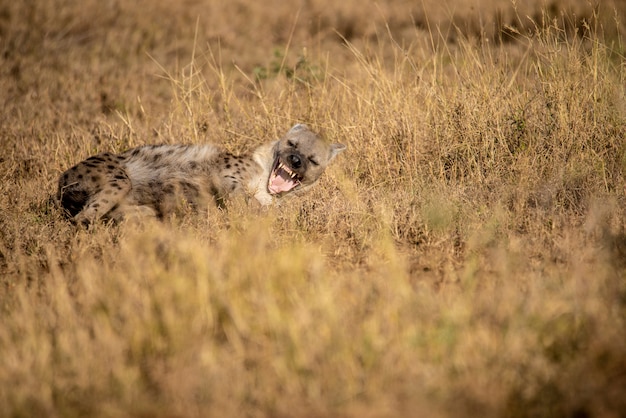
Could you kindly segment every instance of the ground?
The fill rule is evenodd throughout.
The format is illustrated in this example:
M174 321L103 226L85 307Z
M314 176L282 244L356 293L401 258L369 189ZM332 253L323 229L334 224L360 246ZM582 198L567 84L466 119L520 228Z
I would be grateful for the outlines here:
M378 2L315 0L290 4L282 1L34 1L0 3L0 403L0 416L252 416L430 416L533 416L620 417L626 409L626 182L626 123L625 8L619 1L466 1ZM152 143L216 143L237 154L275 138L295 123L307 123L330 141L348 145L307 197L260 212L236 201L229 207L138 224L97 224L90 228L72 226L51 203L59 174L87 156Z

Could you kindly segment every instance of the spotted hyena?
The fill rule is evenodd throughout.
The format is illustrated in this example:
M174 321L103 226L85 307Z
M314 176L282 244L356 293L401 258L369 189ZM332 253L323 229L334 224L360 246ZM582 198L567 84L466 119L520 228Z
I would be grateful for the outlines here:
M149 145L137 147L120 154L102 153L84 160L62 174L59 180L57 198L65 213L79 223L87 224L99 219L119 220L124 218L147 215L162 218L173 212L183 204L199 209L205 208L211 200L219 204L233 194L252 196L262 205L267 205L287 195L300 195L316 183L327 166L346 146L339 144L327 144L304 124L296 124L280 139L261 146L250 154L238 156L226 152L211 144L199 145Z

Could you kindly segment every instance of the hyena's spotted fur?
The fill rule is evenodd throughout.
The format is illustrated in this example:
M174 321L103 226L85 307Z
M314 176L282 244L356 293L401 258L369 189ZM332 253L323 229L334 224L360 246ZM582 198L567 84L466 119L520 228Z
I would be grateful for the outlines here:
M234 194L246 194L253 197L263 205L269 205L277 198L290 194L300 194L315 184L328 164L345 146L338 144L327 144L304 125L298 123L281 139L257 148L252 154L237 156L223 151L212 145L148 145L129 150L121 154L103 153L90 157L63 173L60 178L57 198L66 213L79 223L89 223L102 218L118 220L122 218L147 215L163 218L184 204L202 210L212 199L219 204L228 196Z

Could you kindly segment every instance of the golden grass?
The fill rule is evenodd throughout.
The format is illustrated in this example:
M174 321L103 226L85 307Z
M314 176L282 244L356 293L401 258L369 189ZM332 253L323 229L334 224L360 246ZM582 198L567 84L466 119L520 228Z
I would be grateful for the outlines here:
M406 2L312 1L298 8L277 1L138 2L56 1L12 2L0 6L0 82L2 109L0 126L0 416L436 416L621 416L626 408L626 235L625 228L626 104L623 27L626 10L618 3L554 2ZM349 145L309 197L258 213L241 206L137 225L99 224L88 230L71 226L48 200L62 170L93 153L155 142L217 142L237 152L277 137L296 121L308 123L330 140Z

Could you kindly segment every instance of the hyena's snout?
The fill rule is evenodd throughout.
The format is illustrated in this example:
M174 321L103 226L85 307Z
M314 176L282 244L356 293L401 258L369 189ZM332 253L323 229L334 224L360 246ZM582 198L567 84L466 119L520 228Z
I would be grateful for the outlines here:
M288 192L301 186L305 180L307 168L306 163L303 156L294 151L279 153L275 159L268 183L268 189L271 194L278 194Z
M297 170L301 168L302 168L303 164L302 158L297 154L293 153L288 155L286 159L291 167L293 169Z

